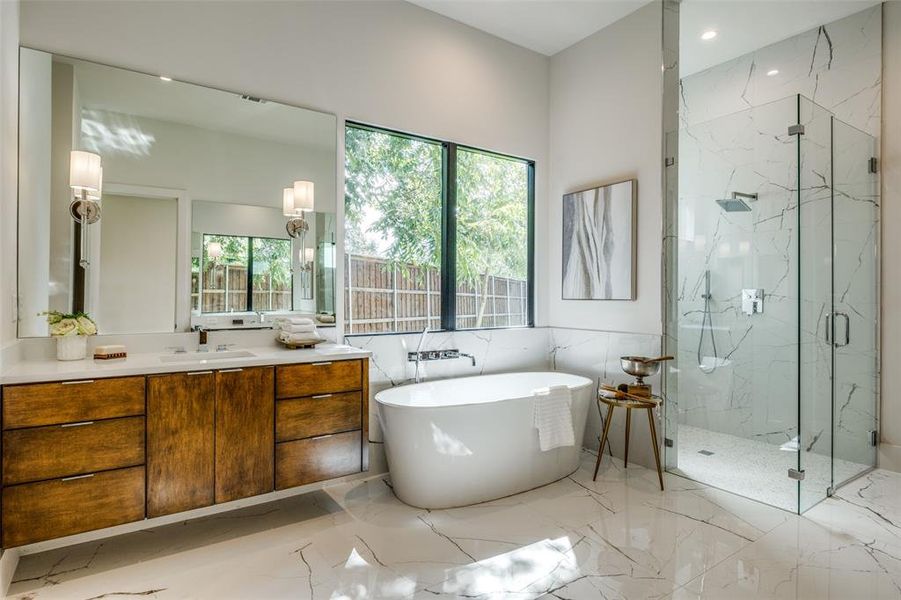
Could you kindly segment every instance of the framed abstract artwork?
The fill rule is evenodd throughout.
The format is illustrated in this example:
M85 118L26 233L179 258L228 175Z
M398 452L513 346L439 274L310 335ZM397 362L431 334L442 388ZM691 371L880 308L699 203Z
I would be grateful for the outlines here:
M637 179L632 179L563 195L563 208L562 299L567 300L634 300L636 291Z

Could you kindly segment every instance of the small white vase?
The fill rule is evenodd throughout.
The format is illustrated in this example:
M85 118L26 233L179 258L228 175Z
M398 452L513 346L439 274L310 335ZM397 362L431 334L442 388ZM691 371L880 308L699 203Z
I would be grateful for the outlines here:
M77 335L57 337L57 359L60 361L68 361L81 360L86 357L87 347L87 336Z

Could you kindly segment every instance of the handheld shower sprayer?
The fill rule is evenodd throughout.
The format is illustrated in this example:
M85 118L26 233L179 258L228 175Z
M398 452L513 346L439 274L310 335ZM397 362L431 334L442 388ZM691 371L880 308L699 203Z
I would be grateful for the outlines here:
M712 298L711 289L711 274L709 269L705 271L705 291L702 297L704 300L704 306L700 334L698 343L697 354L698 367L704 374L712 374L717 368L718 356L713 328L711 309L711 302ZM705 335L705 331L709 333L710 340L712 348L712 357L713 361L711 365L705 367L702 350Z

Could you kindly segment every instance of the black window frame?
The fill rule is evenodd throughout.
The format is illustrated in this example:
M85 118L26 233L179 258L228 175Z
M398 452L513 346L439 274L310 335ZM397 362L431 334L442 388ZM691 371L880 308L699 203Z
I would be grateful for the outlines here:
M396 136L426 143L440 145L442 150L441 199L442 208L441 239L441 327L440 331L476 331L496 329L533 328L535 308L535 164L534 160L434 138L350 120L346 120L344 141L346 150L346 132L349 128ZM478 153L506 160L517 161L527 166L527 301L526 324L519 326L501 326L474 328L457 328L456 300L457 280L456 265L457 249L456 245L457 155L459 150ZM394 332L351 333L347 337L356 336L396 335L415 332L400 331Z
M247 259L246 272L247 282L245 308L244 312L252 312L271 313L280 311L266 310L258 310L253 307L253 241L257 239L285 241L291 244L292 248L289 254L292 264L291 270L293 275L293 246L291 238L282 238L267 236L255 236L202 232L201 237L200 275L202 283L204 261L203 258L206 252L206 236L241 238L247 239ZM200 315L230 314L227 312L204 312L202 306L202 296L203 290L201 282L200 295ZM291 311L294 311L294 278L292 274L291 281Z

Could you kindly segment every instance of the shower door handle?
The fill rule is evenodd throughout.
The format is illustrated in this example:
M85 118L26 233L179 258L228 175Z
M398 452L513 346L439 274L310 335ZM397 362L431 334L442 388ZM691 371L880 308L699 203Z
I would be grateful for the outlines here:
M826 343L831 343L832 335L832 317L831 313L826 315L825 332L825 337Z
M833 314L837 317L843 317L845 321L845 328L844 343L840 343L836 342L834 347L844 347L850 345L850 319L848 314L843 312L836 312Z

